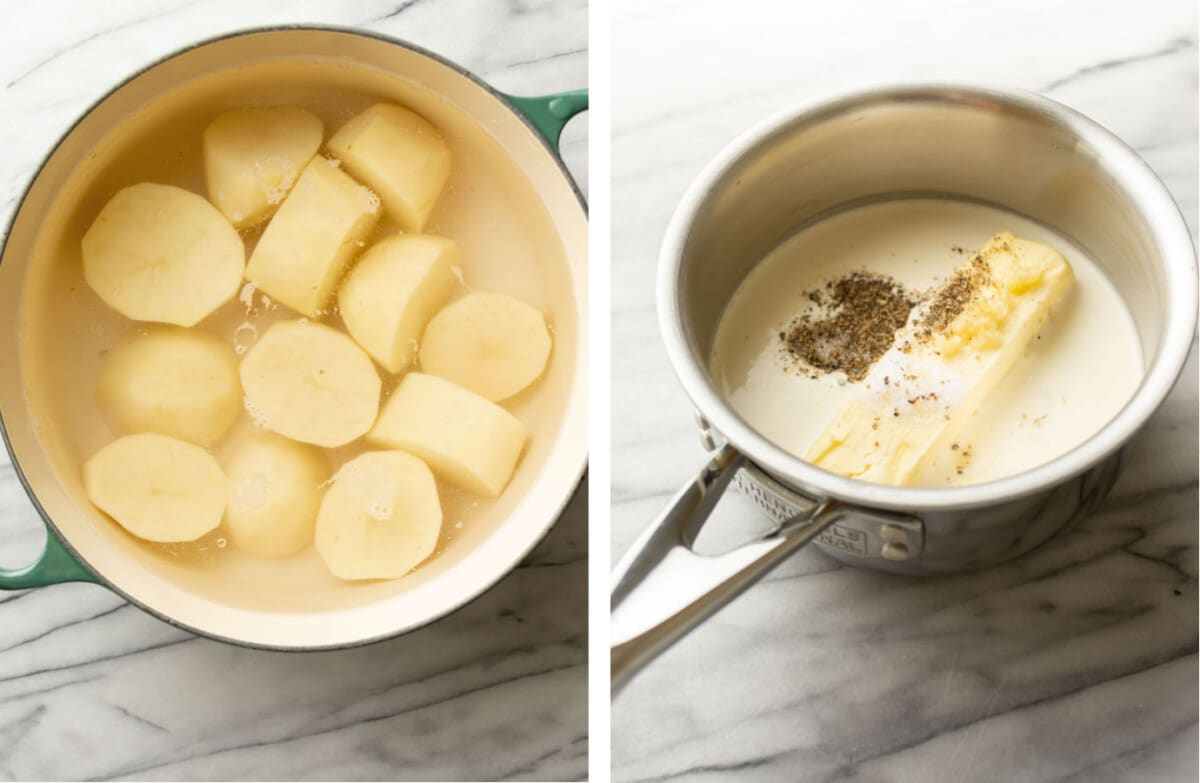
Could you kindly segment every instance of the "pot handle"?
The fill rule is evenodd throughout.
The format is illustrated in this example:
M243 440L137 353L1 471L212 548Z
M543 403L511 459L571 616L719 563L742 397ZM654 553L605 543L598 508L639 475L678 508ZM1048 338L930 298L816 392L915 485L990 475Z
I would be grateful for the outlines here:
M99 583L99 579L75 557L51 529L47 527L44 549L38 559L29 566L16 569L0 569L0 590L16 590L68 582L84 582Z
M709 461L690 483L681 489L658 519L638 537L618 563L613 574L611 598L612 628L611 670L613 691L619 691L639 669L843 516L847 508L837 501L814 501L802 507L763 536L730 552L715 556L703 556L692 549L697 536L737 472L748 464L744 455L727 445L712 453Z
M587 88L542 96L521 96L505 95L506 99L522 114L547 141L555 153L559 154L559 142L563 128L572 117L589 108L589 96Z

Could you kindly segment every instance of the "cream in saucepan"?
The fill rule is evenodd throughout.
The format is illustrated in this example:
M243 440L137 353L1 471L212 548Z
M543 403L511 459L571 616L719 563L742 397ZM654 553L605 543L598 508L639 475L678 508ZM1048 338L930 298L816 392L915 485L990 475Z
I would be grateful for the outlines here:
M1002 230L1054 247L1067 258L1075 273L1075 285L1032 343L963 429L956 450L931 461L915 479L915 485L931 487L982 482L1005 477L1040 465L1073 448L1102 428L1130 398L1142 378L1143 364L1134 323L1115 288L1082 249L1038 223L997 208L974 203L934 199L908 199L875 204L846 211L801 230L760 261L732 296L719 325L710 359L710 369L720 391L747 423L792 453L802 456L844 405L849 383L844 373L803 372L780 340L797 314L811 307L807 293L851 272L865 271L893 278L911 290L927 290L947 279L971 251Z

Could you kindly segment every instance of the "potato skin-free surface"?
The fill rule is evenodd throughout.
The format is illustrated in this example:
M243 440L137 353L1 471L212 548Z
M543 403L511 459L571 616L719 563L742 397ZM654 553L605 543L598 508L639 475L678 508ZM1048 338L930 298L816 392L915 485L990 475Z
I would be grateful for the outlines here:
M352 175L366 184L379 195L389 216L406 232L422 232L449 176L451 165L451 152L438 129L413 111L395 104L376 104L350 120L337 131L327 144L329 152L342 161Z
M316 516L324 491L322 485L329 477L329 467L319 449L269 432L254 433L240 443L225 467L229 494L224 523L235 546L248 553L272 557L284 557L297 553L312 543Z
M420 457L442 478L468 491L487 497L498 497L508 484L529 435L523 424L510 413L480 396L439 377L410 371L389 398L368 438L369 442L391 448L402 449Z
M535 308L509 295L496 292L473 292L447 306L431 319L425 330L420 347L420 363L423 371L452 381L492 401L501 401L513 396L535 382L543 373L551 351L552 341L542 313Z
M203 154L208 198L237 229L256 225L270 216L295 183L300 173L318 152L323 138L323 124L317 116L304 109L293 107L258 107L231 110L218 115L206 128L203 135Z
M119 190L104 206L82 238L82 259L85 281L108 306L132 320L193 326L233 297L241 285L245 261L245 246L233 226L205 198L179 187L142 182Z
M215 444L234 422L242 410L242 395L236 355L230 346L212 334L198 330L158 324L141 333L134 332L117 343L104 358L97 384L97 393L102 407L126 432L157 432L204 446Z
M453 268L461 266L461 255L454 241L433 235L404 234L380 241L364 253L347 275L338 292L339 311L350 335L382 366L393 374L403 371L412 361L428 321L447 301L457 281Z
M364 453L344 464L338 471L322 502L317 520L315 548L335 576L348 580L400 578L425 560L436 547L442 521L442 511L433 474L421 460L403 451L377 451Z
M92 455L83 465L82 474L85 491L91 502L136 537L155 542L182 542L195 540L217 527L225 510L226 498L225 478L216 460L206 450L181 440L154 433L140 433L119 438Z
M262 234L246 268L246 278L271 297L303 315L316 318L326 309L347 265L363 248L375 228L381 212L378 200L369 190L356 182L331 161L317 156L308 165Z
M350 337L325 325L301 319L274 324L245 356L240 368L240 376L248 410L261 426L298 441L324 447L339 447L365 434L375 421L381 390L381 381L370 358Z

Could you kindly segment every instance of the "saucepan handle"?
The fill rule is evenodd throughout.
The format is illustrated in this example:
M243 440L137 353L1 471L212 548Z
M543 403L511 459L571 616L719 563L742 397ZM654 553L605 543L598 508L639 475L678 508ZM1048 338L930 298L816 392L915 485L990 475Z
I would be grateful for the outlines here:
M0 590L11 590L24 589L66 582L88 582L99 583L99 579L77 560L51 529L47 528L45 546L40 556L31 565L16 569L0 569Z
M692 548L697 536L737 472L747 464L744 456L727 445L711 453L709 462L673 499L661 516L639 536L614 569L611 597L612 627L611 671L613 691L618 691L639 669L839 519L847 509L836 501L814 502L801 508L761 537L730 552L714 556L701 555Z
M519 96L505 95L506 99L522 114L547 141L556 154L559 154L559 141L563 129L571 118L588 108L589 98L587 88L571 91L540 96Z

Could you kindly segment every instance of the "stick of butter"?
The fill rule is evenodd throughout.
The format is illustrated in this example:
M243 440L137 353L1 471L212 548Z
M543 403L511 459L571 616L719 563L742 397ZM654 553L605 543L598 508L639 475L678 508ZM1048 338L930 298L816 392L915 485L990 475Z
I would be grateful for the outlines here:
M1016 361L1073 284L1072 268L1063 256L1047 246L999 232L923 304L917 308L891 348L873 366L865 379L853 387L852 398L811 446L803 458L813 464L836 473L881 484L905 486L928 460L948 449L963 426Z

